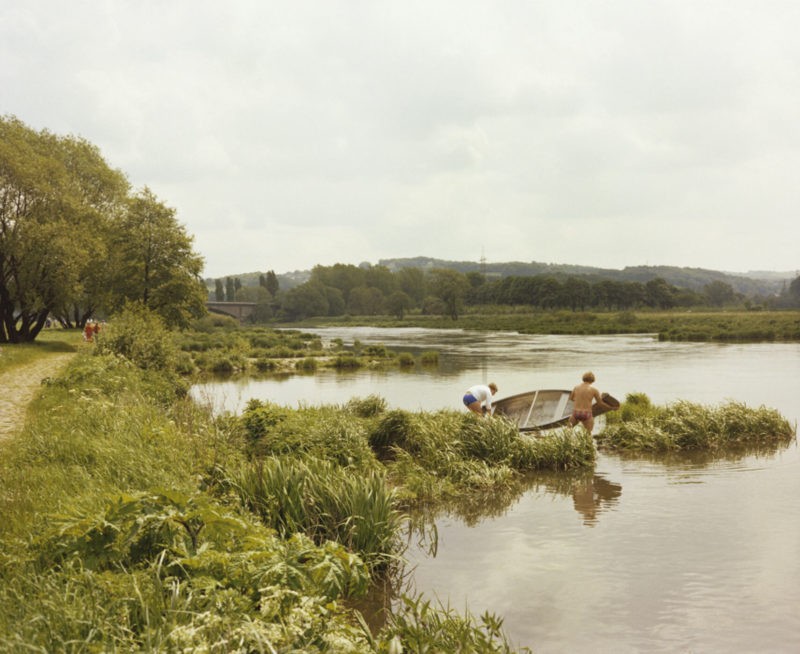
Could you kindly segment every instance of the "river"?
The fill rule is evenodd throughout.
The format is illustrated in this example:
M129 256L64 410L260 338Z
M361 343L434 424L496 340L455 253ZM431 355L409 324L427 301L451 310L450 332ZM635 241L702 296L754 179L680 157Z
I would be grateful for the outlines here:
M537 654L595 652L799 652L800 644L800 451L794 443L777 451L692 457L631 457L599 453L594 473L564 483L542 476L508 506L466 519L456 512L437 517L439 541L435 558L418 548L409 551L415 589L458 610L468 609L477 616L487 610L504 618L504 629L514 644L531 647ZM330 328L310 330L328 340L382 344L416 354L439 351L439 366L409 370L336 372L221 381L195 386L192 395L223 410L237 412L253 397L291 406L346 402L350 397L380 394L393 409L459 409L462 392L473 383L497 382L498 398L536 388L572 388L585 370L595 371L597 387L622 400L631 392L645 393L657 404L683 399L709 405L731 400L776 409L795 424L800 416L797 376L800 371L800 344L725 344L660 342L652 336L549 336L419 329Z

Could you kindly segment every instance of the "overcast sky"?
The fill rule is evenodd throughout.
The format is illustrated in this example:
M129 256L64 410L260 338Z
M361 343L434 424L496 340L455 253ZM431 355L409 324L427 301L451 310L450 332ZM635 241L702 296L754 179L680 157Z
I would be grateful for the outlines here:
M14 115L33 128L81 136L98 146L109 164L125 172L136 189L146 185L177 214L206 260L205 277L271 270L280 273L325 265L415 256L474 261L533 261L619 268L635 265L676 265L732 271L800 269L800 8L798 0L347 0L215 0L0 0L0 114Z

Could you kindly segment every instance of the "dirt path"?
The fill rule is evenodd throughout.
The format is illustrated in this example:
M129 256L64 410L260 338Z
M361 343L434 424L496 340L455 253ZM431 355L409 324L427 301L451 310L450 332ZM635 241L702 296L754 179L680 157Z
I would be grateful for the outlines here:
M0 442L17 434L22 429L28 404L33 400L41 385L41 379L56 376L72 357L74 353L47 354L28 365L14 367L0 375Z

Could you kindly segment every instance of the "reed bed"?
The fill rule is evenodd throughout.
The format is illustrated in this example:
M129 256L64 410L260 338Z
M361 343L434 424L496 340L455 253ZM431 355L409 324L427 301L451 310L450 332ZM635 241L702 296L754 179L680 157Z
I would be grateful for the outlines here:
M613 450L628 450L662 452L685 450L703 450L712 451L724 448L750 446L786 445L796 439L796 428L777 411L763 406L753 408L742 403L733 401L710 407L686 401L680 401L663 406L654 406L644 394L633 394L628 396L618 412L607 414L607 426L597 437L598 445Z
M419 412L387 410L385 401L375 396L353 399L343 406L302 407L296 411L260 401L251 402L240 419L252 456L256 458L291 456L324 460L346 468L352 473L366 475L381 471L395 489L397 498L405 505L435 501L466 493L490 490L499 492L515 485L520 475L535 470L567 470L591 466L594 460L594 448L591 438L579 431L557 430L534 437L521 435L513 423L500 419L484 419L455 411Z
M302 461L272 457L246 465L233 474L227 476L226 483L235 490L244 506L258 516L264 524L274 529L283 537L299 532L307 535L319 545L329 540L341 543L361 557L373 572L384 574L401 561L399 557L403 549L400 533L406 519L396 508L394 493L388 486L383 475L373 471L365 476L348 474L341 468L323 460L307 458Z

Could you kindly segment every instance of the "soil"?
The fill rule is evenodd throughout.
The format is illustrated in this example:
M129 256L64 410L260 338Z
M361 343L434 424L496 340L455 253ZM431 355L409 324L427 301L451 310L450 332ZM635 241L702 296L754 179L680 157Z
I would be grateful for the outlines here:
M46 378L56 376L72 357L75 353L49 354L28 364L14 367L0 374L0 442L14 436L22 430L28 405L35 397L41 386L41 381Z

